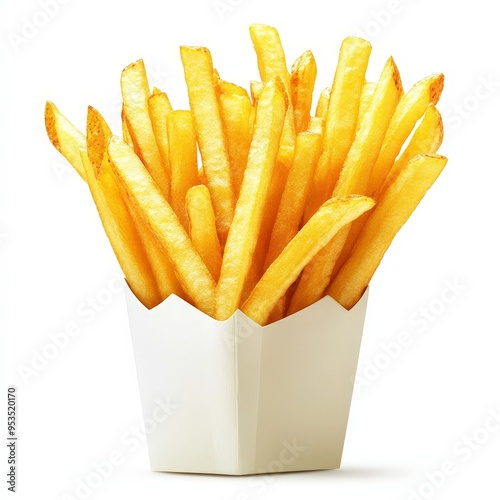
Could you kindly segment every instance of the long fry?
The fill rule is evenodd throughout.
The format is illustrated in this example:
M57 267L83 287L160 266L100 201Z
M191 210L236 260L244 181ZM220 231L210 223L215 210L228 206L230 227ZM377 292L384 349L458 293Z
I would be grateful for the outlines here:
M371 196L377 201L381 196L394 181L401 171L412 158L418 155L425 154L433 154L437 152L443 140L443 125L440 113L431 102L421 122L418 126L405 150L394 164L378 192ZM335 264L335 267L332 273L332 279L334 279L340 269L348 258L366 222L371 214L367 212L353 222L349 231L349 235Z
M331 296L348 310L358 301L378 266L382 258L396 234L408 219L427 191L437 178L447 163L447 158L437 155L421 155L412 159L402 171L394 183L388 189L377 204L362 232L351 255L339 272L327 292Z
M333 194L335 196L344 196L350 194L362 194L366 192L369 176L377 157L392 116L402 93L402 86L398 70L392 58L389 58L382 72L369 107L362 119L357 131L354 141L346 159ZM295 312L317 301L323 294L330 282L332 272L337 259L347 238L350 226L347 225L321 250L304 270L296 290L292 298L288 314Z
M309 132L302 132L297 135L294 160L285 185L272 233L264 267L266 269L278 256L299 230L307 195L322 148L322 135Z
M288 102L291 102L291 91L290 74L287 68L285 55L278 32L274 27L262 24L252 24L250 27L250 34L257 57L258 66L260 75L263 82L271 81L275 78L279 78L284 85ZM293 111L293 107L289 105L287 112L283 129L278 160L278 161L288 168L292 165L295 140L295 131Z
M180 50L188 91L190 106L193 111L198 143L202 159L203 165L215 212L219 237L222 244L226 241L228 231L234 215L235 200L234 191L232 185L229 159L218 100L213 75L213 66L210 52L205 47L191 47L183 46Z
M395 111L383 142L379 156L372 170L369 183L368 193L372 194L377 192L383 183L397 156L401 148L417 122L425 112L429 103L437 104L443 89L444 81L444 77L441 73L426 78L416 83L401 99Z
M197 308L209 315L213 315L214 311L215 283L205 264L194 248L187 234L170 206L140 160L131 148L117 137L112 137L108 147L108 151L113 169L124 190L136 207L144 223L152 230L159 242L167 252L174 267L180 283Z
M186 230L189 226L185 203L186 195L189 189L198 183L198 173L196 139L193 116L192 112L188 110L176 110L168 114L167 119L168 138L171 173L171 205L174 211Z
M118 212L120 226L135 226L143 246L146 256L144 260L145 266L149 262L161 300L174 293L183 298L186 297L175 275L173 267L165 250L161 247L148 227L144 227L135 207L126 196L121 195L117 191L119 187L109 163L107 150L109 141L112 135L108 125L100 113L95 109L89 106L87 120L87 134L88 156L93 166L94 171L98 173L97 181L102 188L102 192L105 197L110 196L106 200L112 213ZM129 215L129 219L125 219L127 210ZM134 241L130 240L128 244L133 245Z
M228 151L230 162L234 192L238 198L247 162L251 139L252 131L250 120L250 116L252 107L249 97L236 94L222 94L219 99L220 103L224 128L226 134Z
M161 297L139 234L132 221L129 213L121 198L120 192L109 172L96 172L93 167L85 152L81 150L81 162L85 169L89 187L107 236L127 281L132 291L147 308L152 308L161 302Z
M85 137L58 109L53 102L47 101L45 108L45 125L48 136L53 145L68 161L82 178L86 181L86 172L83 164L81 160L80 151L86 151L86 141Z
M167 122L167 116L173 110L169 99L166 93L154 88L152 93L148 99L148 108L154 134L162 163L168 182L171 182L171 172L168 141ZM170 201L170 184L167 184L167 200Z
M121 87L123 102L123 107L132 140L134 144L134 148L163 194L167 199L169 182L156 141L149 113L148 103L150 91L143 60L139 60L124 68L121 77Z
M440 113L432 102L430 103L422 120L418 126L404 151L393 165L386 178L382 187L377 194L377 197L386 190L391 183L395 180L405 165L415 156L422 154L432 154L436 153L442 143L444 135L442 118Z
M216 230L215 217L209 191L207 187L203 185L198 185L190 188L186 196L186 206L189 219L189 234L195 248L197 250L213 277L216 283L219 279L222 260L222 256L221 249Z
M273 307L299 275L304 266L312 259L317 252L327 244L339 229L373 206L373 199L362 196L353 195L342 198L333 198L324 203L299 232L289 243L277 259L271 264L242 307L242 311L261 326L265 324Z
M302 132L307 129L310 117L311 106L317 73L317 66L312 52L308 50L301 55L294 63L292 67L291 78L291 99L293 107L294 121L296 133Z
M340 50L339 59L332 86L326 119L324 150L314 177L308 204L306 208L305 221L317 210L322 203L330 197L354 138L359 111L360 101L365 78L365 74L372 46L367 41L354 37L348 37L343 42Z
M279 148L279 144L286 112L286 98L280 82L276 80L266 83L258 101L255 126L246 169L239 199L236 207L234 219L229 232L222 263L221 274L216 293L216 319L225 320L233 314L239 305L243 289L251 264L263 215L264 206Z

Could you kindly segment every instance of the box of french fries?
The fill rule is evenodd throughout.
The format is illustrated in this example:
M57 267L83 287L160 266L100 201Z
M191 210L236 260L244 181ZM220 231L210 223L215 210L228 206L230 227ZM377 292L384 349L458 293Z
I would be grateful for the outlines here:
M49 101L45 107L45 125L51 142L87 183L107 235L127 282L127 303L144 417L154 419L158 399L169 397L176 410L147 437L152 470L234 474L339 468L340 465L368 296L368 285L389 245L443 169L448 159L436 154L444 136L441 116L436 107L445 82L442 74L431 75L404 91L399 71L391 56L375 82L365 80L372 45L357 37L344 39L331 86L321 91L313 107L317 67L312 51L306 50L289 69L277 29L266 25L251 25L250 30L261 80L250 82L249 90L221 78L206 47L180 47L190 110L174 109L165 91L149 87L144 61L135 61L121 72L122 130L115 136L100 113L90 106L84 135Z

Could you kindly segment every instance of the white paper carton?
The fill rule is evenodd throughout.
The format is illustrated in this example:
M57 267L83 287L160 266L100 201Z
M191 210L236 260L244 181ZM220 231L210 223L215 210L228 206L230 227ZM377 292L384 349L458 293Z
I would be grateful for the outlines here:
M149 424L148 444L151 470L241 475L258 473L339 468L340 465L367 303L367 291L353 309L348 312L329 296L290 317L265 327L259 326L239 311L224 323L214 320L176 296L171 296L152 310L145 308L127 288L127 303L144 417Z

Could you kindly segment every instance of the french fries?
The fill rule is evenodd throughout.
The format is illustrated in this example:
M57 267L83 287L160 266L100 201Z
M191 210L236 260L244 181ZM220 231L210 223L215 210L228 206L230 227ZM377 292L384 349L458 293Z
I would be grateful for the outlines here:
M328 290L328 294L336 300L347 309L351 308L361 296L383 256L396 234L416 208L426 192L437 178L447 163L447 159L437 155L421 155L412 159L401 172L395 182L389 188L378 203L365 226L351 254Z
M229 233L223 257L220 279L217 287L215 317L219 320L225 320L235 312L239 305L245 281L250 269L264 212L264 202L270 185L273 169L278 155L280 139L284 123L286 110L286 99L282 83L277 79L265 83L258 101L253 137L249 153L247 165L233 221Z
M206 47L180 47L190 109L177 110L163 90L150 89L142 59L124 68L120 81L123 99L121 139L114 135L99 112L89 106L86 135L82 133L49 101L45 107L45 124L50 141L88 184L103 225L130 288L144 305L151 309L174 293L206 314L224 322L238 309L261 326L280 320L329 295L348 310L355 305L364 292L389 245L444 168L447 158L436 154L443 140L443 123L436 105L443 89L444 76L440 74L424 78L404 93L399 73L393 58L388 59L377 82L365 81L372 46L366 41L352 36L343 41L331 88L324 88L315 104L313 99L317 70L314 54L306 49L289 70L277 29L262 24L250 26L250 36L256 55L261 81L250 81L250 90L221 78Z
M324 247L339 229L373 206L373 200L366 197L353 195L342 198L333 198L324 203L299 232L289 243L263 275L242 307L242 311L257 323L264 325L272 309L276 303L298 276L304 267L320 249Z
M213 77L213 67L211 55L207 48L199 47L189 47L183 46L180 50L188 90L190 106L193 112L198 142L208 187L211 195L217 222L217 227L220 241L224 244L234 215L235 199L231 178L231 172L226 142L222 122L221 114Z

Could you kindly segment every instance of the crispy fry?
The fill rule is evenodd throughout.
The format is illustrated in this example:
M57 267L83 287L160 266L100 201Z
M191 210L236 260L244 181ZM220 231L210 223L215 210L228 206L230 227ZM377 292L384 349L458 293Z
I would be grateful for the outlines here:
M408 145L405 150L394 164L384 183L377 193L372 196L377 201L390 185L391 185L408 162L415 156L422 154L435 154L442 142L443 136L443 126L441 116L439 112L431 102L424 117L414 133ZM352 223L349 234L339 257L336 262L332 277L333 280L340 269L346 261L350 254L363 228L371 214L370 212L366 212Z
M347 37L342 44L339 56L339 60L332 86L326 119L324 150L322 154L314 177L310 195L306 208L304 220L308 220L323 202L330 197L354 138L359 111L361 95L365 79L365 74L372 46L367 41L353 37Z
M444 83L444 77L441 73L437 75L433 75L418 82L402 97L395 111L388 129L378 158L373 168L370 178L368 190L367 192L371 194L376 193L380 188L400 151L401 148L417 122L425 112L429 103L436 104L440 97Z
M309 121L314 88L317 74L316 62L311 51L307 50L294 63L292 67L291 78L291 101L293 106L294 122L296 134L307 129Z
M331 93L331 89L327 87L320 94L315 112L315 116L321 118L326 119L328 110L328 105Z
M190 106L193 111L198 143L203 163L204 169L216 216L217 228L220 242L224 244L226 240L228 231L234 215L235 199L231 178L231 171L219 105L213 77L213 66L210 52L205 47L189 47L183 46L180 50L188 90Z
M252 102L254 106L256 105L260 94L261 93L264 86L264 82L260 81L252 80L250 83L251 96Z
M195 248L198 252L212 275L215 282L219 279L222 260L222 256L221 249L216 230L215 217L209 191L207 187L203 185L198 185L190 188L186 196L186 206L189 219L189 234Z
M234 194L238 197L242 183L250 146L252 130L251 128L250 117L252 105L249 98L241 95L231 94L222 94L219 99L221 108L223 124L227 140L227 144L232 176Z
M389 58L382 72L370 104L358 128L354 141L346 159L333 194L335 196L344 196L350 194L362 194L366 192L369 176L377 157L392 116L402 93L402 86L398 70L392 58ZM288 314L295 312L317 301L323 294L330 282L335 263L347 238L350 226L347 225L321 250L304 270L297 288L292 298Z
M396 234L408 219L433 183L446 165L447 158L436 155L421 155L412 159L402 171L394 183L389 187L375 207L359 238L351 255L339 272L336 278L326 292L347 309L355 305L361 296L378 266L382 258Z
M106 197L109 191L111 197L108 201L111 206L111 212L119 211L124 213L123 205L125 205L130 217L128 221L121 217L121 223L135 226L141 240L146 256L145 260L149 262L159 293L161 301L173 293L181 297L186 297L176 278L172 265L166 253L156 240L148 227L144 227L135 207L126 196L117 197L116 191L119 187L116 181L114 173L111 168L108 160L107 147L112 134L105 120L97 110L89 106L87 120L87 135L88 155L95 172L100 173L97 182L103 186L103 193Z
M121 77L121 88L125 114L131 137L134 144L134 149L160 189L165 198L167 198L169 182L159 151L153 129L148 107L148 102L150 91L143 60L139 60L124 68Z
M174 211L186 230L188 229L189 225L185 204L186 196L189 189L198 183L198 173L196 139L196 134L194 126L194 121L192 112L188 110L176 110L167 115L168 138L171 172L171 205Z
M119 264L132 291L147 308L152 308L161 302L161 297L148 260L143 247L139 234L121 197L120 192L109 172L96 172L93 167L85 152L81 150L81 162L85 169L89 187L104 228Z
M322 150L322 138L320 134L308 132L302 132L297 135L294 160L287 179L272 232L264 268L267 269L296 234L299 229L307 196L317 162Z
M219 78L216 81L216 87L218 96L225 94L230 95L240 95L238 96L249 98L247 90L242 87L231 82L226 81Z
M127 119L124 112L123 105L122 106L121 114L122 128L122 135L123 139L128 145L133 147L133 142L130 133L129 126L127 122Z
M221 272L216 294L216 319L224 320L231 316L238 307L244 286L251 264L252 258L256 245L264 209L264 204L270 183L279 148L279 140L281 136L286 110L286 99L279 81L271 81L266 83L258 101L255 127L244 178L235 212L234 220L230 229L223 257Z
M161 245L166 251L176 271L177 276L182 287L197 308L209 315L213 315L214 311L215 283L205 264L194 248L188 236L168 203L162 195L156 184L132 149L117 137L112 137L108 147L108 152L114 172L122 187L137 210L144 224L150 228Z
M168 141L167 122L167 116L172 110L172 106L166 93L154 88L152 93L148 99L148 108L154 134L164 170L168 181L167 190L167 195L166 199L170 202L170 194L171 172Z
M364 84L360 100L360 104L357 122L357 124L360 124L364 115L368 109L370 103L374 93L376 86L376 82L368 82Z
M444 135L442 118L439 112L433 103L430 103L422 120L416 129L406 148L394 164L387 176L382 187L376 195L379 197L397 177L408 161L415 156L422 154L432 154L436 153L442 143Z
M288 71L284 52L278 32L274 27L262 24L254 24L250 26L250 34L257 57L258 66L260 75L263 82L269 81L275 78L279 78L284 85L288 102L291 102L291 90L290 75ZM293 161L293 150L295 142L295 131L293 111L293 107L289 105L287 112L281 140L278 161L289 168Z
M82 178L86 181L86 174L84 166L81 160L80 150L86 151L86 140L84 135L65 117L60 112L53 102L47 101L45 108L45 125L48 136L53 145L66 159L75 169Z
M319 209L289 243L277 259L271 264L242 307L242 311L261 326L265 324L273 308L289 287L297 278L301 271L320 249L324 247L338 231L342 227L373 206L373 200L362 196L353 195L342 198L333 198L324 203Z

